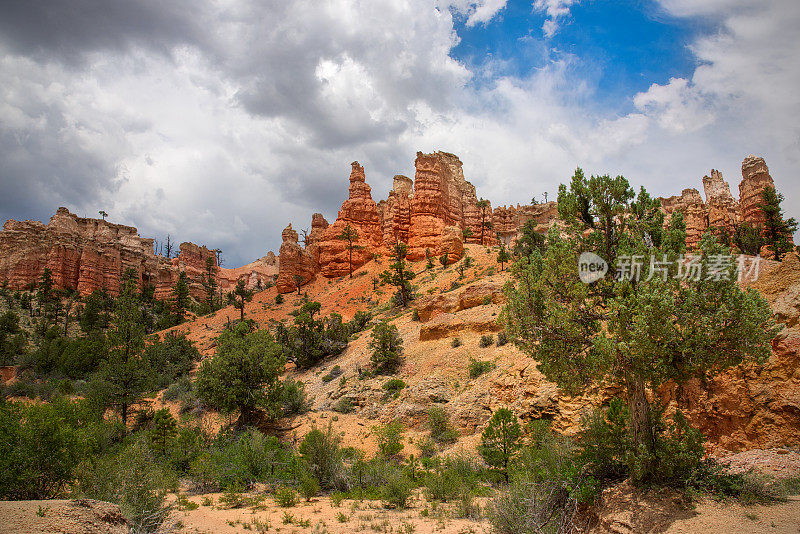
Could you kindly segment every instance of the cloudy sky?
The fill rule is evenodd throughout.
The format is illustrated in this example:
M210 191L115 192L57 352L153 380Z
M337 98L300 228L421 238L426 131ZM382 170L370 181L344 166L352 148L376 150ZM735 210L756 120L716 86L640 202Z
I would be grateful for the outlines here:
M494 205L528 202L568 180L577 165L592 173L620 174L659 195L679 194L682 187L701 187L701 178L713 168L720 169L737 197L741 160L750 153L765 157L790 216L800 217L800 4L797 0L258 0L79 0L5 0L0 3L0 218L47 220L59 205L88 217L107 210L110 220L137 226L144 237L171 237L224 249L228 267L243 264L279 247L281 229L290 221L297 228L309 227L312 212L319 211L332 221L346 193L351 160L363 163L376 200L386 197L394 173L412 176L415 151L447 150L461 156L467 177Z

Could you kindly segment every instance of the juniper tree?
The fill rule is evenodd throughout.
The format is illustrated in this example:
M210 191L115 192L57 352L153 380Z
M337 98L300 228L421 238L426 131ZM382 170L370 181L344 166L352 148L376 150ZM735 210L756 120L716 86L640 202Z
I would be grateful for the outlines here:
M793 233L797 230L798 224L794 218L784 219L781 204L784 199L783 195L776 192L773 187L766 187L762 193L762 201L761 208L765 218L764 229L765 244L769 246L772 251L776 261L780 261L786 253L792 250L793 246L791 241Z
M529 256L535 250L543 250L545 239L544 235L536 231L536 220L530 219L524 224L520 230L520 236L515 242L513 250L515 255L520 256Z
M478 449L481 455L488 465L500 470L503 474L507 483L509 479L508 468L509 463L520 447L521 429L516 416L508 408L500 408L494 413L481 437L481 443Z
M403 353L403 341L399 334L397 327L386 322L381 322L374 326L371 335L371 339L369 343L369 347L372 351L371 362L379 372L392 372L398 368L402 363Z
M501 240L500 246L500 250L497 256L497 263L501 263L501 271L505 270L504 269L504 264L511 260L510 256L504 244Z
M486 211L489 206L489 201L482 198L475 205L480 209L481 213L481 223L480 244L484 246L484 236L486 228L491 228L491 223L487 223L486 218Z
M210 311L214 311L215 308L214 303L214 298L218 285L216 279L216 274L217 268L215 264L214 258L209 256L205 261L205 269L206 267L205 277L203 280L203 285L207 294L207 301Z
M228 302L240 311L240 320L244 321L245 314L244 313L245 303L251 301L254 295L254 291L247 288L244 279L239 279L233 291L228 293Z
M630 409L634 454L646 477L659 469L655 449L657 437L647 393L667 381L681 382L715 372L748 359L763 363L770 354L769 342L776 333L768 304L753 290L743 291L736 282L734 262L708 232L700 241L702 256L692 260L700 275L691 277L685 253L685 225L680 215L674 215L665 229L659 222L661 215L656 202L642 189L634 202L634 192L623 177L593 176L587 180L578 168L568 189L563 185L559 188L558 211L567 226L564 232L551 228L544 253L536 252L512 266L514 277L501 318L516 345L539 361L539 369L567 393L575 393L599 383L621 386ZM607 276L592 284L582 284L577 275L578 256L585 251L621 261L611 265L619 276ZM634 276L633 259L638 255L656 260L641 265L641 277Z
M364 247L355 243L359 240L359 232L348 223L343 229L342 231L336 238L340 240L346 241L348 253L349 277L352 278L353 265L352 262L352 256L353 250L360 250Z

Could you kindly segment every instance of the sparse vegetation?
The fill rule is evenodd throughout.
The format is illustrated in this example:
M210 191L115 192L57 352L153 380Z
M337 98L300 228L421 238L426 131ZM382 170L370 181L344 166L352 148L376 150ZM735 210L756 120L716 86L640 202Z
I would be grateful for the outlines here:
M471 379L475 379L484 374L491 371L496 368L496 364L494 362L486 361L480 361L470 357L469 370L469 375Z
M479 345L481 348L485 348L490 346L494 344L494 338L492 334L485 334L480 337Z

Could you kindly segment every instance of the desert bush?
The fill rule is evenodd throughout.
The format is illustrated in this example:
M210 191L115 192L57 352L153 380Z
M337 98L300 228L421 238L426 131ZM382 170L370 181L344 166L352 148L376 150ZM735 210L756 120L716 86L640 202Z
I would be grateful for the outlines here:
M494 362L486 361L475 360L474 358L470 358L469 369L469 374L471 379L475 379L484 374L491 371L496 368L496 364Z
M188 376L182 376L168 387L164 392L162 398L167 401L174 401L180 399L186 395L192 393L194 389L193 384Z
M397 457L404 446L402 442L404 431L404 426L398 420L387 424L373 427L373 431L376 437L378 444L378 448L380 456L387 459Z
M415 308L412 312L411 320L417 322L421 321L418 309Z
M392 378L383 384L382 388L388 392L392 394L397 394L403 389L407 387L406 383L402 379L398 378Z
M338 413L346 414L351 413L355 410L355 408L350 398L348 397L342 397L333 405L332 410Z
M280 486L275 491L274 497L277 504L281 507L288 508L296 506L298 503L298 496L295 490L286 486Z
M362 331L368 326L372 318L372 314L367 311L357 311L354 315L352 319L347 323L348 330L351 335Z
M313 497L317 496L320 490L320 484L314 477L307 473L304 473L300 481L299 488L300 492L308 503Z
M381 495L382 499L390 506L398 508L406 508L409 497L410 498L413 488L413 483L404 475L398 471L394 473L387 479L385 484L382 488Z
M458 437L458 433L452 425L444 408L440 406L433 406L427 411L428 421L428 425L430 432L430 436L433 441L440 444L445 444L454 443Z
M481 336L479 343L480 348L485 348L490 346L494 343L494 339L493 335L489 334L486 334Z
M325 432L316 428L306 434L299 446L298 450L313 475L320 483L324 489L346 489L346 479L347 475L343 460L343 454L340 446L341 438L334 432L331 423Z
M426 436L422 438L417 442L417 446L420 451L420 457L424 459L428 459L433 457L436 453L436 444L431 438Z
M460 338L456 337L451 339L451 346L452 348L456 348L462 345L462 342Z
M497 338L496 344L498 347L503 346L508 343L508 336L506 332L502 331L498 333Z
M284 302L284 298L282 294L278 293L280 294L277 294L274 300L275 305L279 305L283 303Z
M151 368L157 370L154 388L162 389L167 387L181 377L186 377L196 361L200 361L200 354L196 347L188 340L184 334L178 335L172 331L164 336L163 340L158 340L149 344L145 349L143 359L148 362Z
M284 415L298 415L306 413L310 410L311 404L305 392L305 383L288 378L283 383L281 394L281 402Z
M322 377L322 381L325 383L329 382L336 378L340 376L343 372L339 365L335 365L327 374Z
M271 436L267 436L253 428L237 434L230 431L219 436L211 454L211 464L207 471L216 481L222 489L235 488L249 488L254 483L288 478L292 454L280 441Z

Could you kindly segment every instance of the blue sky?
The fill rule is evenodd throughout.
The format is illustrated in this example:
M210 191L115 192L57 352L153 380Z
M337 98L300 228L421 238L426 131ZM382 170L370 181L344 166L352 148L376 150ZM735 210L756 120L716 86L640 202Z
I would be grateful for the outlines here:
M247 263L279 248L281 231L290 221L298 229L308 228L314 211L333 221L346 194L351 161L361 161L376 201L386 198L395 173L413 176L415 152L443 150L460 155L466 178L495 206L528 202L532 196L555 191L580 165L587 173L620 174L657 196L677 195L685 188L702 189L702 176L718 168L737 198L743 158L752 153L764 157L779 190L786 195L786 214L800 218L800 125L800 31L800 2L794 0L296 0L266 3L259 0L84 1L79 4L33 0L7 3L0 18L0 218L47 220L61 205L85 217L106 211L112 221L136 226L142 236L195 242L224 250L229 267Z

